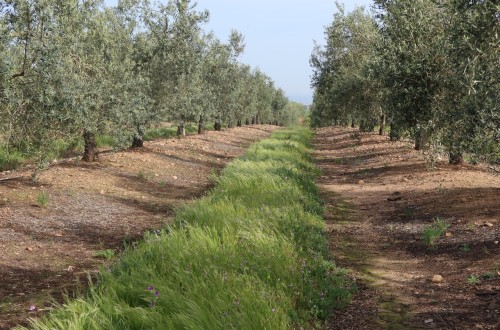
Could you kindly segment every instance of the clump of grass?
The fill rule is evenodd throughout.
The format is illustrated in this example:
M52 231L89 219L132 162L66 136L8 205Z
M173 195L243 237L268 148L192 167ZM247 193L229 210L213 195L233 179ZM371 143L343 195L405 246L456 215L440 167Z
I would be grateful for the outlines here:
M137 178L141 180L146 181L151 180L154 176L154 174L153 173L142 170L140 170L137 174Z
M177 136L177 128L178 127L175 126L171 127L164 127L152 129L148 130L144 136L144 140L147 141L156 139L161 138L172 138ZM189 124L185 126L186 135L187 134L192 134L197 132L197 128L194 124ZM210 126L205 126L205 130L210 130ZM213 126L212 129L213 131Z
M323 233L322 206L313 181L318 172L311 164L307 146L311 131L301 128L278 131L272 138L251 147L247 154L224 169L217 180L217 186L205 197L178 210L175 221L168 229L146 234L144 241L124 253L119 262L108 271L101 271L97 284L90 284L90 290L85 297L68 302L43 320L31 324L36 329L66 328L107 329L141 328L146 329L266 329L286 329L298 325L307 325L311 320L328 318L335 308L341 307L348 301L352 290L343 270L337 268L330 258L327 241Z
M491 272L486 272L480 275L480 277L481 279L488 280L496 278L496 277L495 273Z
M45 207L48 205L49 201L49 196L45 191L41 191L38 195L37 198L37 202L40 207Z
M174 127L162 127L164 128L159 128L148 130L144 136L144 140L151 140L161 138L171 138L176 136L176 131L178 130Z
M464 252L470 252L471 250L471 248L469 244L467 243L463 243L461 247L460 248L461 251Z
M145 180L147 179L147 175L146 175L145 171L141 170L137 173L137 177L141 180Z
M471 275L467 278L467 282L470 284L478 284L480 282L480 278L477 276L473 274Z
M0 147L0 171L3 171L15 169L21 165L22 163L26 161L25 157L21 152L17 151L10 151L8 152L4 149Z
M442 219L438 217L436 219L435 217L433 224L429 226L424 229L423 239L425 243L429 246L433 246L438 238L445 234L446 230L449 226L449 224L447 223Z
M94 255L99 258L108 259L110 259L114 257L115 256L115 252L113 250L109 249L104 249L106 250L100 250L96 252L95 253Z
M103 134L97 136L96 139L97 146L102 147L114 147L118 145L118 142L116 138L110 135Z

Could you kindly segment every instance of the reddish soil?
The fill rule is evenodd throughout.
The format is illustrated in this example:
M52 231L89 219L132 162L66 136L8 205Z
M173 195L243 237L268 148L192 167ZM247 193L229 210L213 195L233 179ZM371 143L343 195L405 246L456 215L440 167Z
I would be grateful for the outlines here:
M242 154L250 144L269 135L277 126L254 125L220 132L208 132L204 135L193 135L183 139L158 140L146 143L144 148L119 152L101 153L99 163L83 163L76 159L68 159L54 162L50 168L42 173L37 184L32 183L29 171L8 172L0 173L0 294L0 329L8 329L16 325L27 323L28 318L39 316L51 308L53 301L61 302L65 292L71 294L86 284L88 276L97 273L100 267L111 261L99 257L99 253L109 249L118 252L126 245L140 239L145 231L161 227L171 220L176 207L202 195L212 184L211 177L233 158ZM43 193L47 196L47 203L39 200ZM32 305L37 307L34 311L28 311Z
M337 260L337 264L350 270L352 278L358 283L358 291L348 308L335 314L327 328L338 329L500 329L500 178L497 172L485 166L450 166L442 159L433 170L425 153L415 151L409 142L390 142L386 136L358 133L355 129L325 128L317 130L315 158L323 173L318 182L327 205L326 220L331 249ZM432 225L436 219L441 219L449 225L445 234L439 236L432 245L424 243L424 231ZM441 275L442 281L432 282L434 275Z

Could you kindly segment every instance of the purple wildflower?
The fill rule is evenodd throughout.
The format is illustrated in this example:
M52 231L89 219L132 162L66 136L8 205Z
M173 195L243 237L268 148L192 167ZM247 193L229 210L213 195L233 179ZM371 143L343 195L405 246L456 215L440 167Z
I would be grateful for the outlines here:
M154 289L154 287L152 286L148 286L147 289L149 291L153 291Z

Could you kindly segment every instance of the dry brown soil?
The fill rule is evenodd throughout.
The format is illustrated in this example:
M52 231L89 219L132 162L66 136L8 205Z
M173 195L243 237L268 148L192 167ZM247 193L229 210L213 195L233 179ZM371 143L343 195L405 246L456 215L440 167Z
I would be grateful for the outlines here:
M70 294L87 282L87 277L98 272L99 267L110 262L99 257L99 253L108 249L119 252L124 246L140 239L145 231L161 227L171 220L176 207L202 195L212 185L211 176L218 171L231 159L242 154L250 144L269 135L277 127L265 125L251 126L217 132L208 132L204 135L193 135L183 139L162 139L145 143L145 148L126 151L101 153L99 163L84 163L75 158L57 161L40 175L39 183L35 184L30 180L30 171L5 172L0 174L0 329L8 329L17 324L26 324L28 318L39 316L51 308L53 300L61 302L65 291ZM45 205L38 199L44 194L49 197ZM31 305L36 306L36 310L29 311Z
M387 137L374 134L360 134L355 129L326 128L317 130L314 155L323 173L318 182L327 205L326 220L332 251L336 257L337 264L350 270L359 290L346 310L337 312L329 323L329 329L500 329L500 206L500 176L485 166L449 166L443 159L432 169L424 153L415 151L409 142L390 142ZM438 217L450 225L445 233L431 246L423 242L423 233ZM442 283L431 282L434 275L442 275Z

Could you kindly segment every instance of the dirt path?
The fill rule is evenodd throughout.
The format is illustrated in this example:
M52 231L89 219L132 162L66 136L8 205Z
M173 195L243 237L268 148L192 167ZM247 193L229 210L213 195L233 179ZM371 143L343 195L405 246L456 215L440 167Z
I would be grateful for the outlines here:
M348 268L358 283L359 290L350 306L334 316L329 327L337 329L500 329L500 207L500 177L482 168L469 166L453 167L438 161L436 169L431 170L422 153L414 151L409 143L395 142L374 134L360 134L353 129L326 128L318 130L315 142L315 157L322 172L319 182L327 207L327 229L333 251L339 265ZM444 234L436 239L432 245L423 240L424 231L438 219L449 225ZM432 282L434 275L441 275L442 281Z
M96 273L99 266L107 262L104 257L109 256L123 248L124 243L130 243L140 239L145 231L162 226L172 218L174 208L202 195L211 185L211 175L219 170L231 159L242 154L250 144L269 135L277 127L264 125L230 129L222 132L209 132L205 135L193 135L183 139L158 140L145 143L145 148L135 150L102 154L98 163L87 164L74 160L58 162L42 173L38 184L34 185L29 178L30 172L0 173L0 252L0 329L8 329L17 324L25 324L28 317L38 316L51 308L51 298L60 302L64 291L72 292L81 284L86 282L88 272ZM12 176L21 177L13 180L3 180ZM36 306L36 310L29 311L31 305Z

